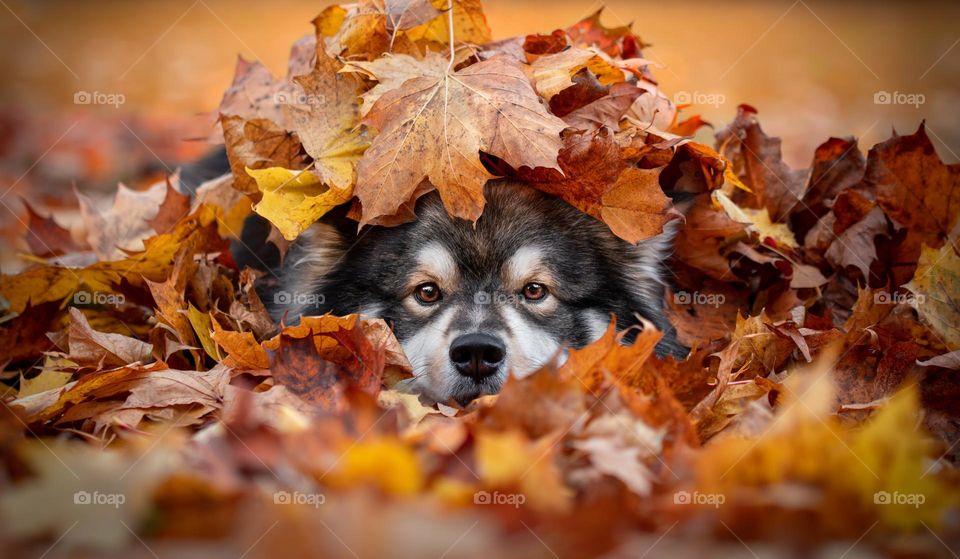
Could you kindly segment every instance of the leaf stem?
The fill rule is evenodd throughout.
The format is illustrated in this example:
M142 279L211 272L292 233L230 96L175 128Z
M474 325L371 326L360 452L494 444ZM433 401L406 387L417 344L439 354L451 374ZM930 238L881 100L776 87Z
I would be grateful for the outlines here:
M447 17L448 31L448 37L450 52L450 57L447 72L451 70L454 64L455 56L455 39L454 35L453 12L454 0L449 0L448 3Z

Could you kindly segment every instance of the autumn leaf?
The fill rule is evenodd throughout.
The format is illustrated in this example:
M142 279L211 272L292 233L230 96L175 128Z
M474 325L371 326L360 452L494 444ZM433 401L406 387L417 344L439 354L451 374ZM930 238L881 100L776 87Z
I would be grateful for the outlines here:
M453 30L455 41L462 43L485 44L491 40L491 32L480 0L430 0L433 7L439 11L445 10L452 5ZM437 17L430 21L408 30L407 34L411 40L426 40L448 45L450 38L445 13L442 17ZM398 0L398 4L405 3Z
M735 163L735 169L752 191L753 207L766 209L772 222L780 222L797 206L803 197L806 187L807 171L791 169L782 159L780 139L767 136L760 127L756 117L756 110L746 105L741 105L738 109L738 116L727 128L717 133L718 151Z
M201 206L196 211L182 219L170 233L150 237L144 241L144 250L120 260L94 263L84 268L72 268L64 266L50 266L33 268L16 275L0 275L0 294L9 301L11 311L21 312L30 304L37 305L48 302L61 301L82 289L92 292L112 293L123 279L137 285L143 285L143 279L154 281L163 281L171 269L177 253L186 248L188 253L201 248L213 250L222 248L222 243L216 232L216 214L209 208Z
M876 189L876 200L887 215L898 225L906 228L906 239L897 249L897 260L911 263L921 256L921 244L938 249L957 224L960 212L960 165L948 165L943 163L926 133L925 127L922 123L916 133L908 136L895 136L871 149L867 164L867 175ZM897 278L901 283L910 276Z
M233 177L233 187L247 194L256 194L258 190L255 181L245 172L247 168L259 169L273 167L300 169L306 167L307 163L301 153L302 147L297 137L267 119L254 119L246 120L238 116L222 116L220 121L223 131L227 154Z
M591 50L576 47L572 47L558 53L546 55L539 58L531 64L531 72L536 90L542 97L548 100L565 89L574 85L573 78L576 73L583 69L587 69L598 78L599 83L603 85L610 85L623 82L624 78L622 71L612 66Z
M363 206L362 225L380 216L393 215L411 196L419 183L426 177L437 188L450 215L476 221L483 207L483 185L491 176L480 163L479 152L483 151L502 158L510 165L555 168L563 122L545 111L518 64L497 56L455 72L447 71L441 76L414 77L380 97L363 122L380 130L359 165L356 193Z
M631 25L610 28L603 25L600 20L603 9L602 7L595 12L567 29L567 33L575 44L594 45L603 50L612 56L616 56L622 53L622 39L631 36Z
M295 171L278 167L257 170L247 169L247 173L255 179L263 197L253 208L255 212L261 215L275 225L286 239L292 241L313 224L316 220L335 207L350 200L352 196L352 189L348 187L344 189L333 186L326 186L319 177L309 171Z
M166 194L156 214L153 218L147 220L148 225L157 233L161 234L169 232L176 223L183 217L188 214L191 207L191 198L189 194L184 194L174 188L169 177L166 180ZM174 182L178 182L175 177Z
M25 238L30 249L34 255L43 257L60 255L81 250L81 246L73 240L71 232L58 224L52 217L41 217L26 200L22 200L22 204L27 211L28 218L27 231Z
M341 65L321 48L317 53L316 65L309 74L298 76L293 80L303 89L304 97L283 106L293 132L297 134L305 150L313 159L313 165L323 182L339 190L349 189L355 182L356 164L368 145L359 128L359 117L357 97L360 84L356 77L348 73L339 73Z
M914 278L904 286L915 295L909 299L910 305L917 309L921 317L942 339L944 344L951 350L960 350L960 259L951 244L946 244L939 250L924 246L921 251L920 257Z
M92 329L81 311L76 308L70 308L71 323L68 333L69 359L80 365L89 366L99 369L105 366L120 366L140 362L147 362L152 351L152 346L134 338L117 334L98 332Z
M797 243L790 228L785 224L772 222L768 210L764 208L757 210L738 207L723 191L714 191L713 197L733 221L747 225L750 230L758 234L762 242L773 241L774 246L793 248L797 248Z
M238 117L242 120L265 119L282 128L286 127L283 111L278 99L289 95L289 84L276 80L267 68L259 62L250 62L238 56L232 84L224 93L216 113L222 115Z

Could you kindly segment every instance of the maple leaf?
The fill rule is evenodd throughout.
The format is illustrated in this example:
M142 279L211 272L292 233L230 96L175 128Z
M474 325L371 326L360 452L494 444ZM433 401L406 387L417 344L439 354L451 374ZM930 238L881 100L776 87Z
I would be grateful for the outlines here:
M913 293L914 297L909 299L910 305L917 309L920 315L942 339L945 345L951 350L960 350L960 257L949 243L938 249L923 246L914 278L904 286Z
M900 262L914 262L921 255L921 244L938 249L960 220L960 164L949 165L942 163L922 124L917 132L909 136L895 136L871 149L868 158L866 175L870 183L875 185L877 202L895 223L906 228L906 240L897 247L895 258ZM902 283L909 278L910 268L898 270L897 283Z
M34 255L43 257L60 255L81 250L81 246L73 240L71 232L61 226L51 217L41 217L27 201L22 199L21 201L28 214L28 221L26 239L29 248Z
M168 233L177 222L183 217L188 214L191 206L191 198L189 194L183 194L175 188L169 177L166 180L166 194L156 214L153 218L147 220L148 225L158 234ZM173 182L178 182L175 177Z
M613 130L618 129L620 121L632 105L636 98L643 94L644 90L628 83L620 83L612 86L607 95L572 111L561 117L568 125L588 132L596 130L605 126Z
M725 129L717 133L718 150L734 163L738 172L752 191L755 202L754 206L766 208L772 221L781 223L797 205L804 195L808 172L803 170L793 170L784 163L781 156L781 142L779 138L768 137L761 128L755 116L756 110L746 105L740 105L737 118Z
M94 202L87 197L77 193L86 234L86 240L101 260L115 260L126 256L125 251L142 250L143 240L151 236L155 232L150 222L156 219L167 197L168 188L166 179L154 184L146 190L135 191L119 183L112 206L106 211L99 211ZM185 214L180 214L177 219Z
M375 86L362 94L363 103L361 107L361 115L366 116L380 97L390 91L397 89L408 80L419 76L436 77L443 77L449 63L445 57L430 52L424 58L417 58L403 54L386 55L371 61L349 61L344 65L343 72L358 72L378 82Z
M121 260L95 263L83 268L73 268L62 266L48 266L33 268L15 275L0 275L0 294L7 299L13 312L21 312L30 304L36 305L53 301L61 301L82 289L112 294L123 279L135 285L144 285L142 280L159 281L165 280L173 265L177 253L181 251L194 252L200 249L214 251L223 250L222 241L216 231L216 213L205 205L179 221L171 232L151 237L144 241L144 250Z
M357 98L360 82L353 74L339 72L341 65L321 48L317 53L316 64L310 73L295 77L294 81L304 90L303 103L291 103L283 106L292 131L296 132L306 151L314 160L314 166L324 183L341 190L350 188L355 182L356 164L368 145L359 128L359 115Z
M254 119L246 120L238 116L222 116L220 121L225 141L226 150L233 177L233 187L247 194L256 194L258 190L255 181L244 171L248 168L257 169L279 167L294 169L301 169L307 166L305 158L302 154L302 146L297 137L267 119Z
M479 217L483 207L483 185L491 176L481 164L478 152L483 151L501 158L514 167L522 166L556 168L558 152L561 146L560 132L566 125L544 109L523 72L516 63L501 57L496 57L455 72L447 71L440 75L414 77L380 97L363 122L380 130L359 165L356 193L363 207L361 226L380 216L392 215L409 199L420 182L426 177L437 188L450 215L474 221Z
M274 224L286 240L292 241L313 224L316 220L335 207L350 200L352 196L352 190L349 186L345 188L324 185L319 177L308 171L294 171L278 167L259 170L248 169L247 173L254 178L263 196L254 207L254 211Z
M139 340L118 334L100 332L93 330L81 311L76 308L70 308L71 323L68 334L69 359L80 365L91 366L99 369L105 365L114 366L121 366L138 362L147 362L152 350L152 346Z
M223 115L241 117L242 120L263 119L268 120L283 128L287 128L281 104L277 100L289 96L290 84L280 80L276 80L267 68L259 62L250 62L238 56L232 84L224 93L216 113Z
M610 85L623 82L624 78L622 71L612 66L592 50L575 47L571 47L561 52L540 57L531 64L531 71L536 90L543 97L548 100L558 94L565 89L574 85L572 78L582 69L587 69L598 78L599 83L603 85Z
M480 0L431 0L431 4L438 10L445 10L452 5L453 31L453 36L457 42L465 43L482 44L488 43L491 39L491 34ZM425 40L448 45L450 41L450 34L446 17L437 17L430 21L407 31L407 35L414 41Z
M631 24L618 27L608 28L599 21L603 11L602 7L595 12L565 30L574 44L594 45L603 50L613 57L622 53L622 40L632 35Z
M738 207L723 191L715 191L712 196L726 212L732 220L742 224L748 225L748 229L755 232L759 235L761 242L773 241L775 246L794 248L798 246L791 230L786 224L772 222L768 210L764 208L757 210Z
M563 174L553 169L520 169L519 176L540 190L560 197L576 208L606 223L613 233L632 244L660 233L667 222L680 216L671 210L672 205L659 185L660 169L640 169L628 166L621 159L620 147L613 139L609 129L603 128L592 134L569 135L559 154L558 162Z

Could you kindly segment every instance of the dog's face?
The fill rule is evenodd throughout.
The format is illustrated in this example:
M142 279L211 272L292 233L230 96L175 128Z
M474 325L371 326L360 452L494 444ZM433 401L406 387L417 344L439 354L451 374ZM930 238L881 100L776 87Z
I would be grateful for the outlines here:
M563 347L579 347L601 336L614 314L622 327L636 323L635 312L663 328L667 324L660 312L663 289L661 266L669 243L665 236L634 247L614 237L604 225L559 200L520 184L496 182L487 187L487 207L476 225L449 217L435 193L418 201L416 221L393 228L373 227L351 238L349 232L319 223L288 253L282 288L296 301L323 301L323 305L275 308L279 315L318 314L329 311L339 314L356 312L385 319L392 327L415 371L407 386L434 401L466 403L481 394L497 393L509 374L525 376L562 354Z

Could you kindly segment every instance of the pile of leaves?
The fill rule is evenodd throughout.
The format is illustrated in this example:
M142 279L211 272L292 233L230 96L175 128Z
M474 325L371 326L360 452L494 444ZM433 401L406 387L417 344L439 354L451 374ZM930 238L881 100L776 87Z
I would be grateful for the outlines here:
M288 77L276 79L261 65L240 60L211 139L225 143L233 172L184 195L176 175L142 191L121 187L112 208L103 210L81 197L82 222L72 232L30 209L25 272L0 277L0 362L4 385L0 413L0 530L8 550L39 555L53 549L162 557L190 550L209 556L438 556L516 557L761 554L814 549L939 555L960 538L956 463L960 449L960 223L960 168L942 163L924 131L893 137L863 155L855 139L830 138L816 150L810 169L792 169L781 160L779 140L763 133L754 108L744 105L711 147L689 139L704 123L662 94L641 51L646 46L628 27L607 28L596 13L566 29L493 42L478 0L368 0L325 9L291 52ZM630 344L612 327L601 339L467 407L429 406L390 387L412 374L388 324L351 315L306 317L293 326L273 322L253 286L263 272L238 268L229 251L250 211L269 219L279 252L331 208L347 203L358 226L407 222L419 196L437 189L450 215L476 221L484 210L483 185L494 176L510 176L562 198L633 243L657 235L668 221L681 218L666 309L680 339L692 348L688 359L660 358L652 351L662 333L646 328Z

